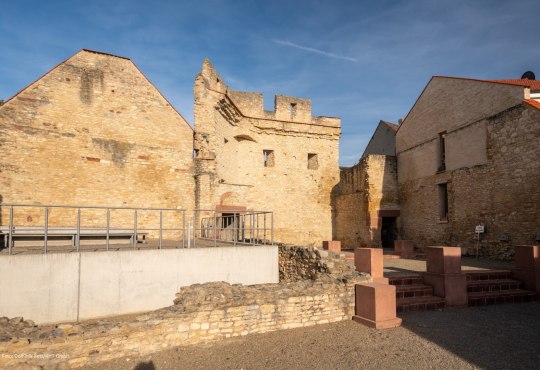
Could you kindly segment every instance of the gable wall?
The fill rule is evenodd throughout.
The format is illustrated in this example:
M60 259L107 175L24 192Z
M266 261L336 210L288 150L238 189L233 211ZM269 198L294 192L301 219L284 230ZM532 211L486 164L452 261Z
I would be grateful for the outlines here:
M186 122L169 104L128 59L84 51L80 51L0 107L0 170L0 194L2 202L50 204L190 208L194 206L192 151L192 130ZM74 226L73 215L66 216L59 210L52 210L49 221L58 226ZM43 225L43 214L29 209L15 216L37 225Z

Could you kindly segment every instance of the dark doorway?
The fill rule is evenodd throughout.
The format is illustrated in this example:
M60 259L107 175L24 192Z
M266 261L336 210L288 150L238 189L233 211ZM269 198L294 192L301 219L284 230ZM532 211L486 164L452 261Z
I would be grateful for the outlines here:
M382 248L394 248L394 242L397 238L397 224L396 217L382 217L381 238Z

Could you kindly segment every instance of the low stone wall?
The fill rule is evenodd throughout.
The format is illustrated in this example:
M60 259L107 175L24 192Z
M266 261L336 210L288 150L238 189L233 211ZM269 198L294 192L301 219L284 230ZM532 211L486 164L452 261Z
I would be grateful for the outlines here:
M187 345L220 340L231 337L313 325L351 319L354 314L355 297L354 288L355 284L372 280L368 275L354 274L337 278L327 274L320 274L317 279L278 284L267 284L251 286L233 285L223 282L192 285L181 289L175 300L176 305L141 315L89 321L73 324L35 326L33 322L17 318L12 319L0 318L0 368L15 368L23 363L50 368L67 365L75 367L122 357L148 354L175 346Z
M279 248L279 282L288 282L299 281L309 279L316 279L320 276L327 274L337 278L349 276L355 274L354 261L346 259L345 254L309 247L282 245Z

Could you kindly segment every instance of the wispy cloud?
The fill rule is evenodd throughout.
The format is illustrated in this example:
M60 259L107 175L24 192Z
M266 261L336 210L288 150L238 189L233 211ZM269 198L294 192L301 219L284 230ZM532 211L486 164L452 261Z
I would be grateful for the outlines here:
M276 43L282 45L287 46L314 53L328 57L338 59L359 63L358 59L351 57L339 55L333 53L318 49L310 47L299 45L289 41L281 40L272 40Z

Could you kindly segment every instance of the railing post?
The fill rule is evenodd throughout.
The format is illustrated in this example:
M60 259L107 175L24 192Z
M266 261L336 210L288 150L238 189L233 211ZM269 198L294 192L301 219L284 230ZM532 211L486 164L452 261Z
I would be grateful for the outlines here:
M12 248L13 240L12 233L14 232L13 219L13 206L10 206L9 217L9 233L8 237L9 249L9 253L11 256L12 252Z
M82 209L78 208L77 213L77 222L76 247L78 253L80 250L80 243L81 225L81 210Z
M256 243L254 244L259 244L259 213L257 213L255 214L256 220Z
M45 207L45 224L44 241L44 245L45 253L49 252L48 251L48 207Z
M254 221L254 213L251 213L250 216L250 236L251 240L250 241L252 245L254 242L254 237L255 231L254 226L255 228Z
M138 223L138 211L136 208L134 211L134 229L133 244L133 248L136 249L137 241L138 227L137 229Z
M196 226L198 221L196 216L197 212L198 211L194 210L193 225L193 246L195 249L196 245L196 234L197 226Z
M234 244L236 247L238 237L237 232L237 224L236 215L237 214L233 213L233 238Z
M186 210L182 210L182 248L185 248L185 242L186 222L185 224L186 216Z
M271 245L274 245L274 214L275 213L271 212Z
M110 229L110 210L108 207L106 210L106 223L107 221L106 230L106 250L109 251L109 247Z
M213 211L213 231L214 247L217 247L217 233L216 235L217 227L217 222L216 211Z
M162 245L163 231L163 210L160 210L160 230L159 245L159 249L162 249Z
M266 218L267 213L265 212L263 215L263 227L264 229L263 234L264 242L265 246L267 244L266 233L267 229Z

